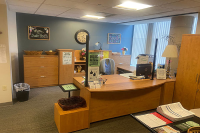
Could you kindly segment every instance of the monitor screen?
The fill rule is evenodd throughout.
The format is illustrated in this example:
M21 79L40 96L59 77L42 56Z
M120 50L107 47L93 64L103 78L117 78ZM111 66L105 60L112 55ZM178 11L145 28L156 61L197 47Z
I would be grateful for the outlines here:
M136 76L140 76L144 75L145 77L146 80L150 74L151 76L151 64L136 64Z

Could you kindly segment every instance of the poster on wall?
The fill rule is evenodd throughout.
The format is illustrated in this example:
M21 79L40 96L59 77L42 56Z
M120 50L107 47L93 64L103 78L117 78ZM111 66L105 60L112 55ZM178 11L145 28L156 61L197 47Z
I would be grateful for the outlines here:
M72 52L63 52L63 65L73 64L72 63Z
M119 33L108 33L108 44L121 44L121 34Z
M96 81L98 79L99 73L99 67L88 67L88 81Z
M28 39L33 40L50 40L50 28L48 27L32 26L28 26Z
M6 50L6 45L4 44L0 44L0 63L7 63Z

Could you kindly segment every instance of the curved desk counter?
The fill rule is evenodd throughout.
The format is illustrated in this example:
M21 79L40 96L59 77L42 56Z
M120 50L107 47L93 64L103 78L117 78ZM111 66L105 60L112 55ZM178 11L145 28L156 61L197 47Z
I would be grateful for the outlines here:
M80 96L85 98L87 103L87 107L89 110L89 123L102 120L120 116L138 112L147 110L154 109L158 106L164 104L172 103L173 94L175 81L174 79L160 80L151 80L147 79L141 80L133 80L123 77L119 75L103 75L104 78L108 79L105 85L104 85L99 89L90 89L86 87L81 83L83 79L82 77L74 77L73 81L76 86L80 88Z

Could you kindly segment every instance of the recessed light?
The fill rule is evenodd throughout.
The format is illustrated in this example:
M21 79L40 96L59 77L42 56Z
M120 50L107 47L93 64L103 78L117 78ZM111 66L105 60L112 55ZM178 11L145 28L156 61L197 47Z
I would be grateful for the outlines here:
M92 18L101 19L106 17L100 16L90 15L86 15L82 17L85 18Z
M125 2L121 4L114 7L112 8L116 8L128 10L133 9L138 10L148 8L153 6L151 5L143 4L129 1Z

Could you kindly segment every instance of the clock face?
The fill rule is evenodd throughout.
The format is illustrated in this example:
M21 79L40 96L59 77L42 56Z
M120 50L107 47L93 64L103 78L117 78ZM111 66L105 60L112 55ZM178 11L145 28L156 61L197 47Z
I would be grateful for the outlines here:
M75 40L78 42L76 43L82 44L86 44L86 35L89 35L89 32L85 30L81 30L77 31L75 35Z

